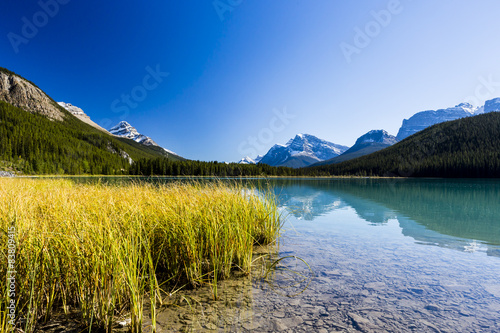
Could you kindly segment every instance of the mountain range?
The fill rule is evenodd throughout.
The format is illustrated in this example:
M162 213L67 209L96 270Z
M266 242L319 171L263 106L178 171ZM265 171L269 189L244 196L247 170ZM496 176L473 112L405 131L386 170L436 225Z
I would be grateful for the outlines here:
M359 157L364 156L388 147L408 137L433 125L458 119L496 111L500 111L500 98L496 98L491 100L486 101L484 106L479 107L475 107L469 103L461 103L453 107L443 109L422 111L415 114L408 119L404 119L396 137L389 134L383 130L373 130L358 138L355 144L350 148L338 145L328 142L329 145L340 147L344 147L341 153L329 158L325 158L321 153L322 148L313 146L301 145L300 142L301 133L284 145L275 145L269 149L262 159L254 160L248 156L242 159L239 163L244 164L265 163L274 166L285 166L299 168L312 165L317 166L342 162ZM291 148L288 147L294 139L300 143ZM325 141L313 136L308 137L313 137L316 142Z
M373 130L361 136L351 148L323 140L309 134L298 134L285 144L276 144L263 156L243 158L239 163L228 163L189 161L157 145L153 139L140 133L126 121L121 122L108 131L94 123L82 109L65 102L57 103L33 83L6 69L0 67L0 170L34 174L110 174L248 176L264 175L283 176L324 175L462 177L500 177L500 112L500 98L488 100L482 108L463 103L451 108L419 112L404 121L396 138L383 130Z
M306 173L310 175L342 175L400 177L451 177L455 178L478 177L500 177L500 112L489 112L472 117L467 117L434 125L423 130L389 147L368 155L340 163L311 167Z
M440 123L489 112L496 111L500 109L497 104L500 103L500 97L486 102L485 106L479 107L475 107L468 103L461 103L453 107L445 109L423 111L417 113L408 119L404 119L401 127L398 132L396 138L400 141L411 135L412 135L430 126Z

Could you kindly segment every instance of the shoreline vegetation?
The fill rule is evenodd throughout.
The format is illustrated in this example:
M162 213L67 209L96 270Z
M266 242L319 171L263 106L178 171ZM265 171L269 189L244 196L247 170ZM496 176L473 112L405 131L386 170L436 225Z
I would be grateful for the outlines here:
M14 177L22 179L64 179L87 178L97 179L101 178L105 179L112 178L136 179L140 180L145 179L161 179L184 180L192 180L207 179L220 180L261 179L263 180L268 179L338 179L396 179L412 178L410 177L382 176L358 176L354 175L348 176L334 176L336 175L328 176L269 176L265 175L247 176L213 176L207 175L203 176L189 175L180 176L164 175L153 175L149 176L135 175L56 175L13 175L8 177ZM426 177L429 178L433 178L440 179L440 177ZM419 179L425 178L424 176Z
M208 184L196 183L150 184L138 182L126 185L78 184L66 179L0 178L0 217L2 260L0 275L6 277L9 271L7 256L10 232L15 229L15 297L7 293L7 279L1 278L0 332L9 331L8 303L15 299L16 326L26 332L33 332L59 312L77 314L83 327L111 331L121 316L126 315L130 318L130 329L134 332L141 332L145 307L149 310L154 331L157 310L171 294L181 289L209 285L214 299L217 299L217 281L228 278L234 274L250 274L254 246L276 244L282 224L282 217L271 194L261 197L254 191L235 184L212 183Z

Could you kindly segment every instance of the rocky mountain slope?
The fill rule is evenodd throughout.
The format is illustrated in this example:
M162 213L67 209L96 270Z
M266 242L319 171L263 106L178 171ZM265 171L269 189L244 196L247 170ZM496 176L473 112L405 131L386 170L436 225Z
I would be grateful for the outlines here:
M93 127L98 129L104 132L109 133L108 131L97 124L91 120L89 116L80 108L73 105L69 103L61 102L57 102L58 106L59 105L68 111L72 114L77 118Z
M54 101L39 88L29 81L6 69L0 67L0 100L4 101L14 106L29 112L41 114L52 120L62 121L65 117L64 113Z

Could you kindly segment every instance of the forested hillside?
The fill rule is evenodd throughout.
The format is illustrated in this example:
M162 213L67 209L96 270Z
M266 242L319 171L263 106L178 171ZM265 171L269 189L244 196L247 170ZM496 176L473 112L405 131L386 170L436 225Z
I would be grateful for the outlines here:
M128 156L134 160L142 158L155 158L161 155L159 151L136 143L131 140L116 138L101 132L75 118L69 112L63 121L53 121L42 115L29 113L0 100L0 167L29 174L127 174L130 163Z
M500 112L492 112L485 114L456 120L435 125L413 135L395 145L378 152L342 163L325 166L314 167L304 170L304 174L317 176L322 175L388 176L419 177L500 177Z

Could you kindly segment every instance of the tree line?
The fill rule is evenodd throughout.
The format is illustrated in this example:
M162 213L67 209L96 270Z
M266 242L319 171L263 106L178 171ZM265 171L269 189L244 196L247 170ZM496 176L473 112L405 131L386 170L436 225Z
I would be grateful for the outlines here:
M117 175L145 175L241 177L247 176L355 176L408 177L451 177L455 178L480 177L500 177L500 113L495 112L438 124L417 133L395 145L369 155L336 164L296 169L285 167L273 167L265 164L247 165L232 163L209 162L185 160L175 160L163 156L152 148L138 144L130 140L116 138L101 132L71 116L62 122L50 120L43 116L26 112L0 100L0 168L13 170L28 174L60 174L77 175L88 174ZM128 159L123 157L125 151L134 161L131 165Z

